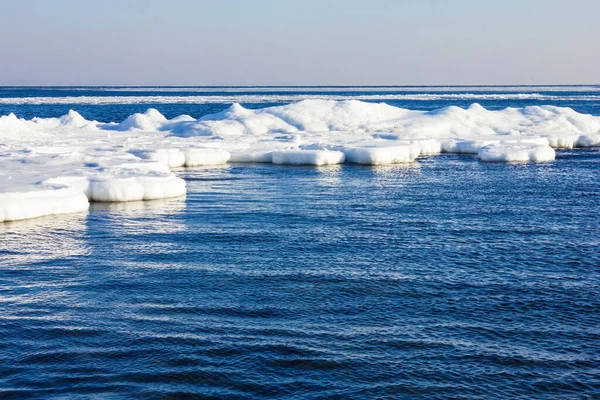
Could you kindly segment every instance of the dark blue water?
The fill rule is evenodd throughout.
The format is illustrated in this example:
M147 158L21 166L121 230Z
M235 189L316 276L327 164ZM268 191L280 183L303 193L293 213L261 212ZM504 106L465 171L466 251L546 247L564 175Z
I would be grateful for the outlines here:
M558 151L556 162L526 165L486 164L471 156L446 155L422 158L412 166L365 167L349 165L322 168L235 164L220 168L190 169L177 172L188 184L188 197L166 201L109 205L96 203L88 213L0 224L0 398L358 398L573 398L600 398L600 149Z
M550 104L562 107L569 107L581 113L600 115L600 85L577 86L471 86L424 87L404 86L380 87L259 87L255 88L241 87L196 87L192 88L164 87L139 87L135 88L119 87L25 87L0 87L0 116L11 112L22 118L42 117L47 118L65 114L73 108L87 119L105 122L117 122L123 120L133 113L146 111L150 107L157 109L169 119L184 114L198 118L204 115L219 112L228 108L232 102L238 102L247 108L257 108L285 104L290 101L278 101L277 96L285 96L291 98L302 95L331 96L350 98L363 95L375 95L400 96L396 99L386 99L385 102L391 105L408 109L433 110L450 106L469 107L474 101L491 110L503 109L507 107L521 107ZM175 104L145 102L141 104L102 104L102 98L112 98L151 97L158 96L165 98L184 98L190 96L202 96L210 99L201 104L186 104L184 99ZM1 102L3 98L34 98L37 97L57 99L66 97L73 98L73 101L65 104L47 104L51 99L42 104L14 104ZM90 96L98 99L99 104L80 104L76 98L82 96ZM401 96L423 95L434 96L418 102L412 98L405 99ZM230 102L211 102L210 97L216 98L228 95ZM244 96L252 96L261 102L246 102ZM542 98L519 98L521 94L530 95L538 95ZM435 95L448 96L458 96L438 99ZM385 100L365 100L376 103Z

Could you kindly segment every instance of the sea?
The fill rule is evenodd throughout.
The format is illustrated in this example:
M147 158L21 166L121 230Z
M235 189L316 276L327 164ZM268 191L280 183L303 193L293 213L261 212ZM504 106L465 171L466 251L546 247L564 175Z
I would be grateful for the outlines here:
M555 162L522 164L484 163L472 155L445 154L418 158L417 163L370 167L347 164L323 167L296 167L267 164L240 164L175 170L187 182L188 196L169 200L91 205L90 212L0 224L0 399L154 398L275 399L600 399L600 148L558 150ZM355 99L420 110L477 104L493 110L534 105L568 106L579 112L600 115L600 85L579 86L205 87L0 87L0 115L13 113L22 118L61 116L73 108L88 120L121 121L131 114L155 107L169 119L185 113L196 118L225 110L235 102L254 109L310 98Z

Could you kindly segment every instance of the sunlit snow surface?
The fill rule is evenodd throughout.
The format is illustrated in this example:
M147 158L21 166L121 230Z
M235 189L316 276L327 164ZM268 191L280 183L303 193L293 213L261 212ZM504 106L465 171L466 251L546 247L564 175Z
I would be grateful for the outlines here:
M23 119L11 114L0 117L0 222L64 213L86 211L90 202L118 202L176 197L186 194L185 182L171 173L173 168L224 164L228 162L256 162L295 165L325 165L347 163L374 165L418 162L418 157L443 153L472 153L487 162L548 162L554 160L556 148L592 147L600 145L600 117L579 113L567 107L541 106L488 110L476 103L466 108L452 106L430 111L418 111L377 103L349 100L308 99L284 105L250 109L236 103L221 112L196 118L186 115L168 119L155 109L133 114L122 121L112 122L89 121L73 110L62 117Z

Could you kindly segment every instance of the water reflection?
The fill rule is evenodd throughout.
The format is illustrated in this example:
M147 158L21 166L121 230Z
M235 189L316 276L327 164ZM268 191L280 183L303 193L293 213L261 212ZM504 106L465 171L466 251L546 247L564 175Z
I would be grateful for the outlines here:
M100 227L100 234L115 235L121 233L134 234L145 234L149 232L158 233L173 233L185 229L180 218L186 207L186 198L182 197L147 201L142 201L115 203L92 203L90 207L90 215L87 222L93 225L96 230Z
M170 214L176 212L181 212L185 207L185 196L169 199L161 199L146 201L117 202L115 203L100 203L98 202L90 204L90 211L103 213L118 214L131 217L136 216L141 216L153 214Z
M397 179L399 173L401 175L412 174L412 175L421 173L421 164L418 162L412 162L410 163L389 164L383 165L378 165L369 167L370 170L377 179L386 179L390 178Z
M39 262L47 262L54 260L86 255L90 251L89 246L86 242L86 213L50 216L27 220L0 223L0 263L4 268L13 265L18 265L24 268Z
M87 221L88 233L97 245L93 249L94 263L108 269L104 274L115 279L135 279L137 272L128 267L159 268L169 268L172 264L171 260L180 252L181 246L179 242L173 239L183 235L185 231L186 197L140 202L114 203L95 203L91 205L89 217ZM112 256L117 253L121 253L122 257L116 258Z
M320 166L315 168L318 173L316 184L329 187L339 187L342 182L342 177L343 169L342 165L334 165Z
M179 216L184 212L186 205L185 196L180 198L138 202L112 203L91 203L89 213L70 214L50 216L20 221L0 223L0 264L4 270L15 267L22 271L37 268L39 263L47 264L57 260L91 255L98 244L97 238L117 238L121 235L166 234L183 231L185 227ZM160 245L154 244L154 249L158 251ZM92 229L88 229L91 224Z

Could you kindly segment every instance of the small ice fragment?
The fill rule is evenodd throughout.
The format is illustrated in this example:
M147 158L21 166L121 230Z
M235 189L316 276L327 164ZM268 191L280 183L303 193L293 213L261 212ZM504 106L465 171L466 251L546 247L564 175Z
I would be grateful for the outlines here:
M289 165L314 165L318 166L327 165L340 164L344 163L345 159L344 153L339 151L319 150L289 150L287 151L277 151L272 153L272 161L274 164Z

